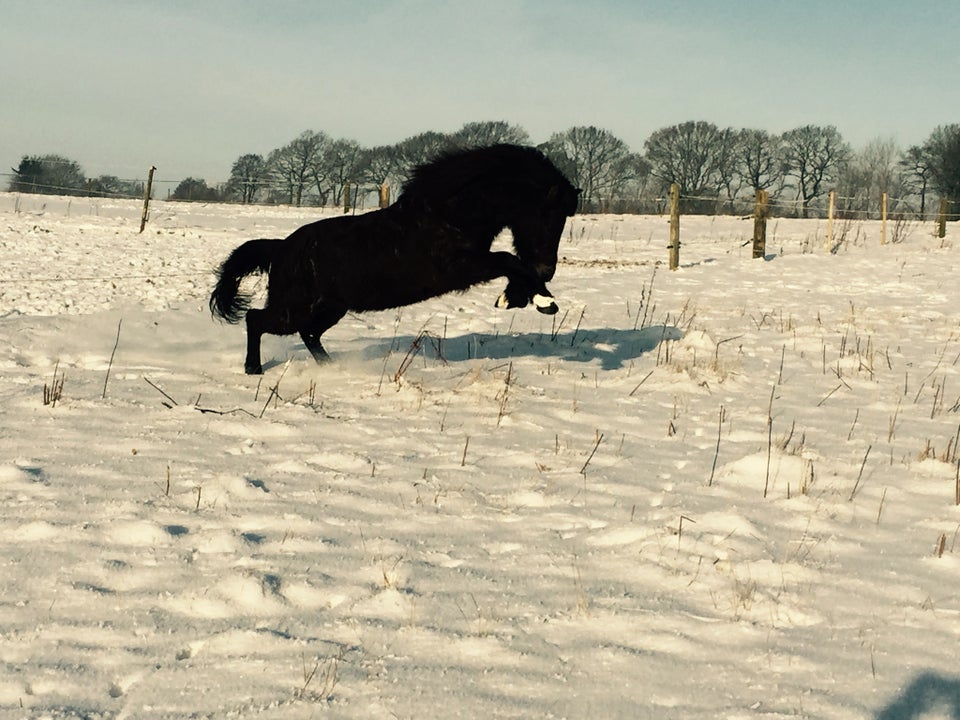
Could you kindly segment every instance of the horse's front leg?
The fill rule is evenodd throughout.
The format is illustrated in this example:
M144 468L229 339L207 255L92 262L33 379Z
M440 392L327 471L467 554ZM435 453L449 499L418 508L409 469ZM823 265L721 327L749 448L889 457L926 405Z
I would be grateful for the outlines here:
M508 280L507 286L494 305L503 308L522 308L532 302L538 311L545 314L554 314L559 311L552 294L537 274L516 256L508 252L490 252L488 256L493 276L506 276Z
M468 278L469 285L492 280L498 277L504 277L508 279L507 287L495 303L497 307L510 308L522 308L532 302L539 311L548 314L556 313L558 308L544 282L526 265L516 256L508 252L499 251L486 253L481 256L473 256L468 265L462 266L464 276Z
M508 280L507 286L495 303L497 307L506 308L521 308L532 302L538 311L545 314L554 314L558 312L558 307L552 294L537 274L514 255L504 252L491 253L491 256L498 256L497 261L501 266L501 274L506 276Z
M539 288L530 285L524 280L519 280L509 277L507 286L495 303L498 308L523 308L531 301L538 311L545 314L554 314L558 312L558 307L552 295L543 283L539 283Z

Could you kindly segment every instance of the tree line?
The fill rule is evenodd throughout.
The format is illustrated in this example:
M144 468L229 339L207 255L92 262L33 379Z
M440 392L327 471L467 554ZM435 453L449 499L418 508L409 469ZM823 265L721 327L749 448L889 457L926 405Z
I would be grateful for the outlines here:
M49 154L40 156L23 156L17 168L12 168L12 174L7 190L12 192L76 196L102 196L128 197L143 196L143 182L136 180L123 180L113 175L104 175L94 178L87 178L78 162L57 154Z
M825 194L835 189L838 213L875 213L883 193L889 196L892 211L926 214L933 195L960 203L960 123L937 127L922 144L902 150L891 140L878 139L855 151L835 127L808 125L777 134L755 129L721 128L711 122L693 121L658 129L644 143L643 152L635 152L622 140L601 127L582 126L555 133L538 147L582 190L581 212L660 212L670 184L679 184L685 212L746 212L756 190L767 190L773 214L807 216L821 211ZM424 132L392 145L364 148L356 140L334 138L322 131L308 130L269 154L245 153L233 163L228 182L212 187L199 178L185 178L171 194L171 199L302 205L363 205L370 198L399 192L415 166L442 152L503 142L531 144L529 134L520 126L498 121L468 123L455 133ZM78 164L61 156L24 157L10 181L10 191L95 195L142 195L142 185L107 176L87 180Z

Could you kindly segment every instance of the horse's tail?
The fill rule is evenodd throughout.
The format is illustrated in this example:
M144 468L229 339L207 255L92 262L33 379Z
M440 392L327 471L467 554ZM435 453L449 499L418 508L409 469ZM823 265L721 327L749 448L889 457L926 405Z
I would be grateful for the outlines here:
M278 241L270 239L249 240L236 248L221 265L218 271L218 280L209 300L209 306L213 315L231 323L239 322L249 307L251 297L239 292L239 284L244 277L257 272L268 272L278 245Z

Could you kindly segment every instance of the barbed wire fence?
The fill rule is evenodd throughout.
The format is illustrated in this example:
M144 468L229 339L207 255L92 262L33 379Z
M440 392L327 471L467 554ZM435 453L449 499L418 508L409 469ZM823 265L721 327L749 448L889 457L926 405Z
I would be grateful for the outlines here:
M124 178L103 176L88 179L87 186L64 185L29 182L29 190L13 190L25 194L50 195L111 199L143 200L147 177ZM731 198L720 193L704 195L681 193L680 199L690 214L708 214L744 216L752 214L754 201L752 189L749 193L739 192ZM830 193L822 193L805 201L798 197L791 199L778 196L767 200L767 210L769 217L824 217L830 212L827 200ZM867 195L840 195L833 192L833 211L838 219L881 220L882 209L878 200ZM947 208L917 208L919 198L915 195L908 197L887 197L886 204L892 214L908 214L915 218L940 218L945 212L947 221L960 219L960 201L946 199ZM192 198L172 198L173 190L191 178L169 180L155 178L152 182L154 188L150 199L191 202ZM363 205L362 193L376 193L380 188L371 183L345 181L343 186L352 188L352 205ZM228 183L222 182L208 188L220 194L216 201L231 204L287 205L292 203L275 201L263 201L247 203L224 196ZM282 183L273 178L244 180L243 185L261 190L277 190ZM655 214L662 214L667 211L668 199L665 195L646 198ZM19 176L13 172L0 172L0 191L10 187ZM103 188L95 184L105 178L122 189ZM209 198L197 198L195 202L212 202ZM646 214L626 210L623 214ZM72 161L64 160L59 164L70 165ZM309 200L323 199L312 195ZM54 159L45 162L56 164Z
M863 203L863 196L842 196L833 191L824 195L816 205L807 202L806 208L813 219L828 221L823 249L834 254L847 240L853 224L880 221L880 236L878 244L902 242L907 231L919 223L936 219L935 235L944 238L946 221L960 219L960 202L941 198L935 218L922 215L912 209L913 198L890 198L883 194L876 208L867 209L844 207L844 204ZM732 199L719 196L684 194L675 184L669 197L655 199L664 206L656 214L670 216L669 267L675 270L679 265L681 216L724 215L754 221L754 230L752 238L754 259L765 257L766 223L768 219L798 217L803 213L804 207L800 200L770 199L767 191L757 191L754 198L737 197ZM112 274L105 276L59 276L55 274L14 279L0 279L0 284L21 283L56 284L66 280L90 282L146 281L211 275L212 268L197 272L168 272L144 274ZM143 201L143 188L139 194L108 192L96 194L67 195L34 193L15 193L14 210L19 214L21 197L29 196L42 203L40 213L48 212L46 198L57 198L67 201L66 214L70 214L70 201L111 199ZM173 184L181 181L154 180L154 185ZM693 211L681 212L683 202L694 207ZM51 190L76 189L44 186ZM702 212L712 205L715 213ZM888 212L891 207L905 209ZM722 207L729 212L715 212ZM138 207L130 203L131 212ZM0 173L0 178L12 176Z
M841 219L882 220L883 195L887 195L886 201L889 215L907 215L915 219L937 219L941 213L941 209L927 207L921 211L918 205L919 197L898 197L879 192L879 197L859 195L841 195L834 192L834 216ZM683 204L684 214L697 215L731 215L743 217L752 216L755 203L754 190L748 194L742 193L732 198L721 195L698 195L681 192L680 200ZM826 218L829 212L830 191L810 199L806 204L801 198L787 199L779 197L769 199L767 204L769 217L801 217ZM947 220L960 220L960 201L944 199L947 204ZM656 198L656 214L666 214L670 197L663 195Z
M61 195L110 199L143 199L146 177L126 178L101 176L89 179L86 187L67 186L48 183L30 183L30 194ZM275 191L273 200L247 202L227 196L228 181L208 187L219 196L214 200L210 198L172 197L175 189L191 178L168 180L155 178L150 199L192 202L221 202L231 204L278 205L298 204L274 199L288 194L283 182L273 178L243 180L242 184L248 188ZM749 215L753 212L753 191L739 192L732 197L719 193L715 195L701 195L682 193L681 200L690 214ZM826 192L804 201L801 197L784 198L782 194L768 200L767 211L770 217L826 217L829 211ZM882 209L875 190L868 194L839 195L834 192L834 214L839 219L881 220ZM903 214L918 219L938 219L946 212L946 221L960 219L960 202L947 199L947 208L920 208L920 196L914 195L909 197L887 197L887 206L892 215ZM635 206L636 210L623 210L621 214L647 214L638 209L644 205L657 214L663 214L668 208L668 197L655 195L619 202L622 207ZM342 183L352 191L350 205L360 209L365 206L365 194L377 195L382 189L377 184L350 180ZM310 192L305 205L326 205L323 201L330 193ZM0 190L10 187L18 174L0 172ZM92 183L105 178L123 189L102 188ZM62 164L72 164L65 159Z
M880 227L879 244L896 243L903 239L910 224L932 219L910 207L910 199L890 198L887 193L881 193L876 209L863 209L864 196L840 196L834 191L803 201L770 200L766 190L756 190L750 212L715 213L754 219L753 258L765 258L766 221L775 216L769 211L773 206L791 211L780 216L811 218L811 209L815 214L812 219L827 219L825 246L827 251L835 253L846 240L852 223L879 221ZM670 237L669 246L669 266L672 271L679 267L680 236L680 223L682 202L700 204L700 210L712 204L726 203L729 207L735 202L745 203L740 207L747 208L746 199L691 195L682 193L679 185L673 183L668 198L658 198L669 210ZM960 202L941 197L935 216L936 236L942 239L946 234L946 222L960 219ZM819 205L811 206L811 200L816 200L826 197L825 218ZM859 208L847 207L838 209L838 202L857 203ZM898 206L906 209L891 213L889 208ZM837 222L845 223L842 227L835 227ZM707 213L689 213L703 215Z
M268 200L246 201L229 193L227 181L213 186L197 185L198 189L203 190L202 196L191 197L192 187L187 187L185 196L174 197L174 191L190 178L182 180L153 179L152 184L154 188L148 199L173 202L221 203L226 204L276 206L292 205L311 207L343 207L345 211L362 211L372 204L382 207L389 203L391 189L389 184L368 183L353 181L344 182L337 202L326 202L334 193L331 188L322 193L314 187L304 193L301 203L288 198L295 194L276 180L244 180L242 184L245 189L256 188L257 192L268 191ZM80 187L39 182L29 182L29 190L12 190L26 195L79 197L120 200L143 200L147 180L136 178L111 178L112 183L128 186L126 190L111 190L89 185ZM0 173L0 192L10 187L13 180L18 177L15 173Z

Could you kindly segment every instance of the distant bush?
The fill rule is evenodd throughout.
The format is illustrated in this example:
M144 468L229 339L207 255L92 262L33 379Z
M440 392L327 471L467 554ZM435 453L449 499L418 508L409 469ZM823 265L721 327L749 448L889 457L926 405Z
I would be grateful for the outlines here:
M179 183L171 195L170 199L174 200L204 202L216 202L222 200L222 194L215 188L210 188L204 179L188 178Z
M79 195L84 194L86 179L82 170L78 163L62 156L50 154L41 156L24 156L21 160L19 166L13 170L14 175L9 185L9 191L14 192L71 195Z

